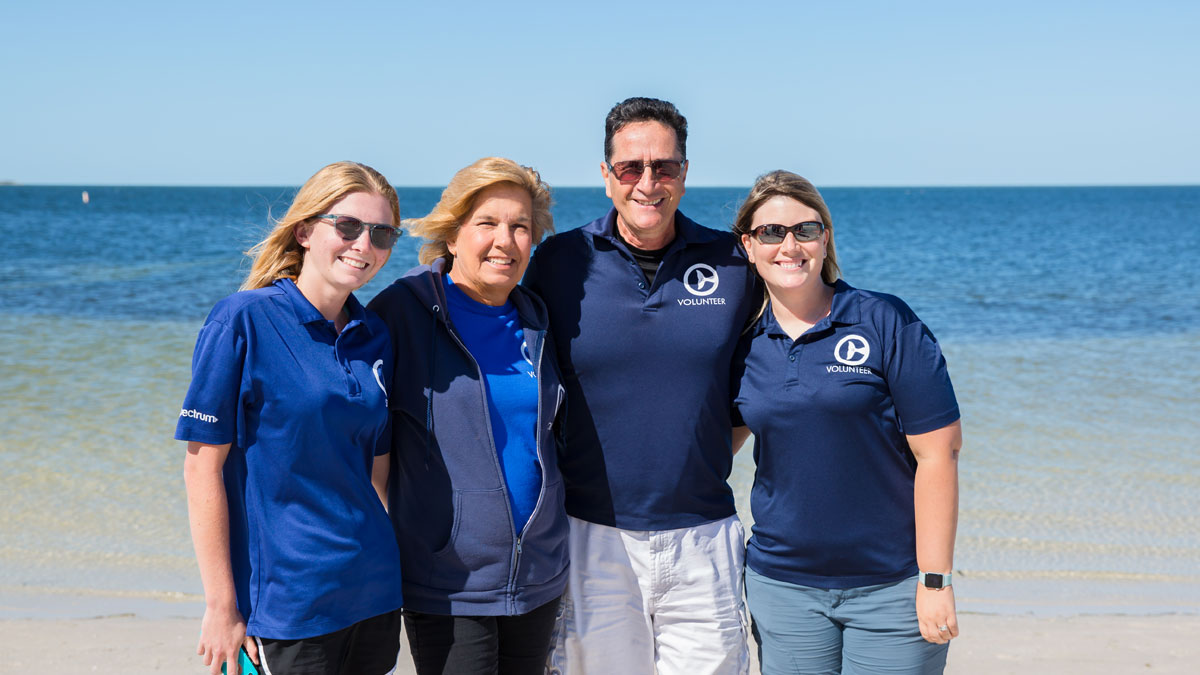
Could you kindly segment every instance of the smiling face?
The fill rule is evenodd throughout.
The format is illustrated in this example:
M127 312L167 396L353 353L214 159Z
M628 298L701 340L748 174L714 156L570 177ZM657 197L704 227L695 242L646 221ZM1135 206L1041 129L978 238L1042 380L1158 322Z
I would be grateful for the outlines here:
M319 307L324 300L345 296L368 282L389 259L391 251L374 247L369 240L369 228L364 228L360 236L352 241L344 240L329 220L314 219L296 228L295 235L297 242L306 249L300 273L296 282L303 294ZM328 214L352 216L368 223L390 223L394 220L391 206L386 198L376 193L356 192L347 195L327 209Z
M775 196L765 202L755 211L751 223L750 234L742 235L742 242L747 252L749 261L753 264L772 296L795 292L819 292L823 285L821 274L829 233L826 229L817 240L798 243L790 231L780 244L761 244L752 234L759 225L774 224L789 226L803 222L824 222L817 211L790 197Z
M484 189L476 196L473 208L461 222L453 241L448 242L448 250L455 258L449 275L453 282L474 300L494 307L504 304L513 289L521 279L527 267L532 246L532 200L526 190L512 183L500 183Z
M602 174L605 180L606 194L612 201L617 212L617 226L622 237L635 247L650 250L660 248L670 242L674 235L674 216L685 190L684 186L687 170L685 161L679 177L665 180L646 168L637 183L621 183L606 164L602 163ZM608 162L614 164L625 161L648 162L656 160L685 160L678 155L675 131L663 123L648 121L629 124L613 135L612 154Z

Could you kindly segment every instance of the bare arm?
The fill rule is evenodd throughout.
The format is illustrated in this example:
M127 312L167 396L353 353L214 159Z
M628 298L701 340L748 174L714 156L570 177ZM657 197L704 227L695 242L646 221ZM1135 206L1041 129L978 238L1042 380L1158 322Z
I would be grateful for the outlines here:
M184 477L187 494L190 527L205 596L206 605L197 652L213 675L220 673L221 665L228 662L228 673L238 674L238 649L244 644L253 660L257 663L257 647L245 634L245 620L238 611L230 557L229 525L227 497L221 471L230 448L229 444L215 446L189 441L184 464Z
M750 430L745 426L733 427L732 434L732 446L733 454L735 454L740 450L751 435Z
M931 432L906 437L918 464L915 477L914 496L917 560L921 572L947 573L952 571L958 512L958 457L962 442L961 423L957 421L945 427ZM917 584L916 607L922 635L929 642L944 643L959 635L953 587L933 590ZM948 626L948 631L939 631L940 626Z
M390 453L384 453L386 454L374 456L371 481L378 495L386 510L388 506L387 486L390 470Z

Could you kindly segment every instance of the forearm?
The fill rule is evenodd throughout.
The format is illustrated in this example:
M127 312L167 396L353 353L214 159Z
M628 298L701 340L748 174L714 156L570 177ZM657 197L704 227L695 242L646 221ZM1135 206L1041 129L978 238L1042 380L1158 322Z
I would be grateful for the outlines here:
M931 456L919 461L914 483L914 501L916 536L916 550L918 567L924 572L945 573L952 571L958 512L958 499L957 450L948 453Z
M188 505L189 523L207 606L225 610L236 607L236 596L230 556L228 502L220 467L214 467L210 458L201 458L190 448L184 471Z

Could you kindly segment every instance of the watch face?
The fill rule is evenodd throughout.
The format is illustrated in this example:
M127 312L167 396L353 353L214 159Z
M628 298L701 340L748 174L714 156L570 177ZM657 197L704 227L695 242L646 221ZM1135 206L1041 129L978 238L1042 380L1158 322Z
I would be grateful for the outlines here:
M943 587L944 578L943 575L934 573L925 573L924 584L927 588L935 589L939 589Z

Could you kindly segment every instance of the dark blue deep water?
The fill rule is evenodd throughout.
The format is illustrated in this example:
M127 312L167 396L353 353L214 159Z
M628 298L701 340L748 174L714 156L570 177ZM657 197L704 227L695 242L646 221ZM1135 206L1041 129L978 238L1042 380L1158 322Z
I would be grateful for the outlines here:
M1067 188L829 188L824 192L832 211L841 267L851 285L893 293L905 299L943 339L1001 338L1030 335L1056 337L1120 333L1175 333L1200 328L1200 268L1200 187L1073 187ZM0 279L0 312L144 321L202 319L216 300L236 289L249 264L241 253L268 229L270 215L283 214L295 188L40 187L0 186L0 217L6 228ZM712 227L729 228L745 188L692 188L681 205L689 216ZM556 189L554 216L559 230L574 228L605 212L608 202L601 188ZM406 237L375 281L359 293L364 301L414 264L418 241ZM404 218L424 216L440 196L436 188L401 188L400 195ZM88 189L91 203L82 204L81 190Z

